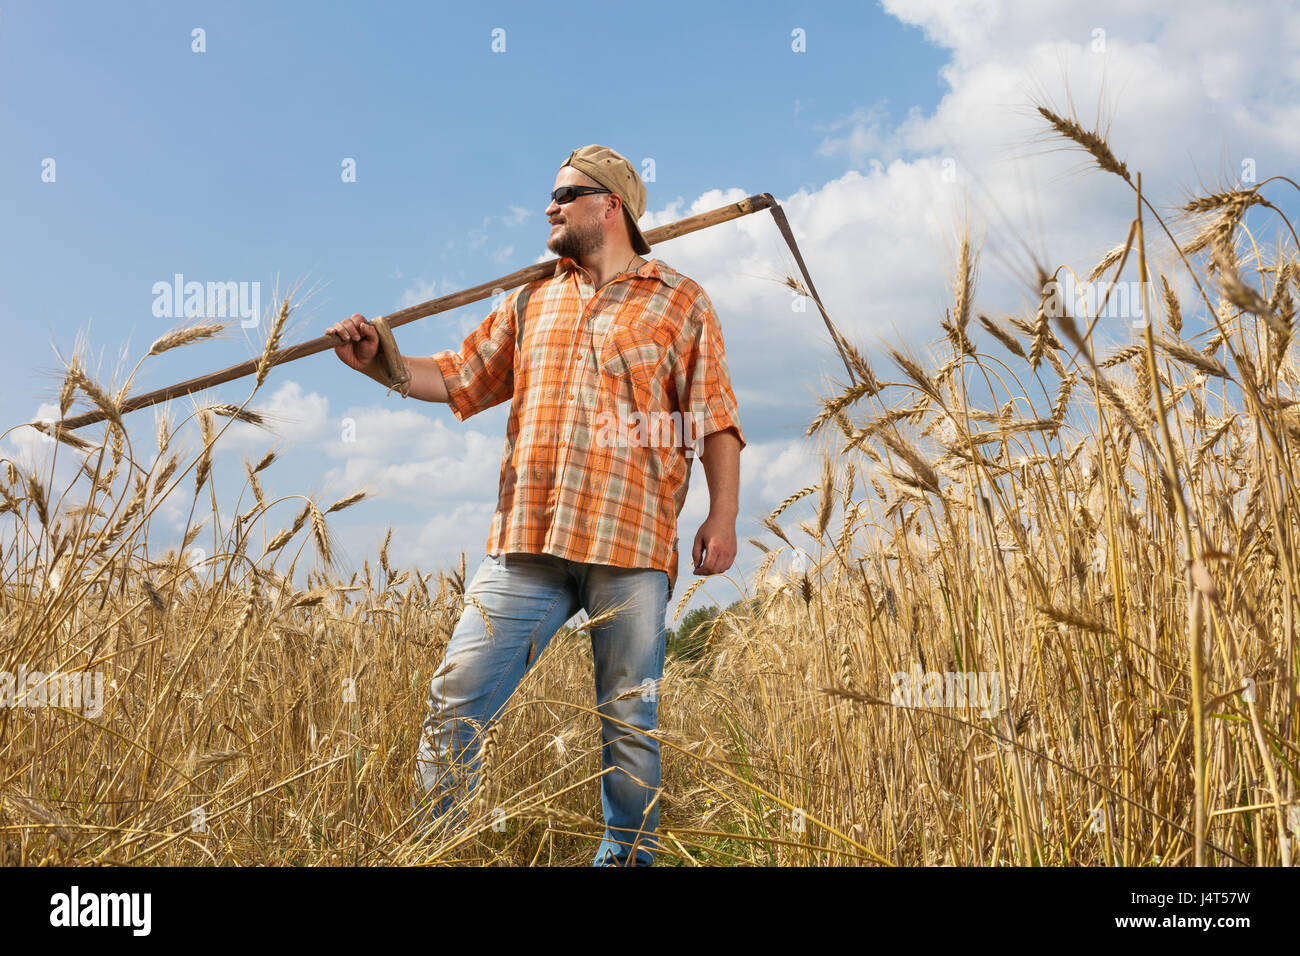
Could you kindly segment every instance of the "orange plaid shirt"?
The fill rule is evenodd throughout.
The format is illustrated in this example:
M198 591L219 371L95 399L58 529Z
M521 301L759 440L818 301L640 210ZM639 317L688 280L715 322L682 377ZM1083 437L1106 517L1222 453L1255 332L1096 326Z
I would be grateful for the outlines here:
M460 351L444 350L433 356L446 382L450 407L458 421L512 398L500 475L499 498L487 540L488 553L545 553L580 562L666 571L671 595L678 574L677 519L685 501L696 443L706 435L731 428L745 447L727 366L720 326L708 297L698 284L655 259L595 290L587 273L572 258L560 257L553 276L515 289L464 341Z

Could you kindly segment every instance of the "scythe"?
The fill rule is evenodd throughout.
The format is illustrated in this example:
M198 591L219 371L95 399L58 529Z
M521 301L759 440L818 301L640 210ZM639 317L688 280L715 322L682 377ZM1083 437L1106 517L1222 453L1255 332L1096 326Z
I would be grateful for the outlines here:
M820 299L782 208L769 193L762 193L725 206L652 229L645 233L646 240L652 245L768 209L799 267L805 287L815 302L852 381L856 381L853 368L846 355L840 337ZM372 320L389 330L429 316L454 309L553 274L556 260L552 259L455 293L414 305ZM256 373L264 360L260 357L221 370L128 398L119 408L123 414ZM339 343L336 336L326 335L309 341L278 349L267 358L266 367L284 364L334 348ZM71 430L102 421L107 417L101 409L66 418L54 424L52 429Z

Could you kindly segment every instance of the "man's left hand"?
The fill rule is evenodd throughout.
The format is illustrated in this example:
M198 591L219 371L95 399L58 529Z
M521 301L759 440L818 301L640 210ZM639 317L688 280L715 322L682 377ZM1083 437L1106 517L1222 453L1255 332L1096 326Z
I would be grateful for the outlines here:
M731 565L737 553L737 542L734 520L710 515L695 536L692 554L695 575L707 575L725 572Z

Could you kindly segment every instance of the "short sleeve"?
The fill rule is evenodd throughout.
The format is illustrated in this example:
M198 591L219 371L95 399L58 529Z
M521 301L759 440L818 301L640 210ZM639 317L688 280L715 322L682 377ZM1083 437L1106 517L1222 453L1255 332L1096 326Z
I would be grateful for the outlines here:
M701 439L715 432L733 428L743 450L746 443L740 424L737 403L731 386L722 333L718 319L706 294L701 289L691 309L687 330L691 337L682 355L687 377L687 395L686 408L698 424L697 434Z
M432 356L441 372L447 388L450 408L460 421L511 398L514 391L514 368L516 333L515 308L518 293L517 289L475 329L465 338L460 351L444 350Z

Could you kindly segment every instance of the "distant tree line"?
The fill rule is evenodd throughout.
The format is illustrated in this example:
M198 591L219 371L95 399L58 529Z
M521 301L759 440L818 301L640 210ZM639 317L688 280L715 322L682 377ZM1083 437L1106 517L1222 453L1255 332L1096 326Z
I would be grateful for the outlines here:
M693 609L685 614L678 628L668 628L666 634L666 652L668 657L688 661L697 661L704 655L709 637L709 625L723 612L717 605L711 605ZM758 612L759 602L756 598L747 602L741 599L734 602L725 609L743 616ZM748 602L749 608L744 607Z

